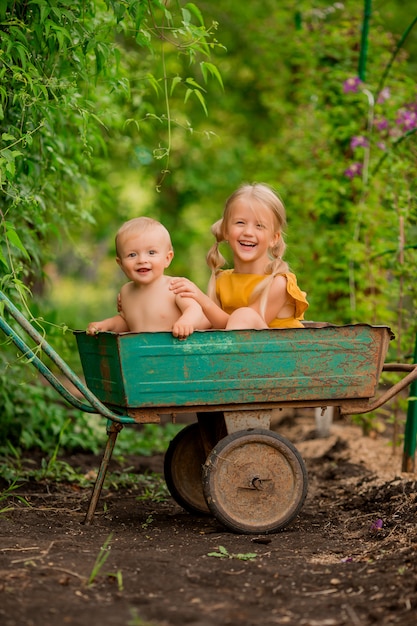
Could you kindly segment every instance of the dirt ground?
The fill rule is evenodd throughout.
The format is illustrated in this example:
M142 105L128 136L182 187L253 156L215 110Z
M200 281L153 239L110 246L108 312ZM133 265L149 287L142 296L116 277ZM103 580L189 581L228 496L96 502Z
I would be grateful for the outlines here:
M141 488L104 489L92 526L82 525L91 490L63 484L25 484L19 493L30 502L30 508L15 498L8 503L14 509L0 515L0 623L4 626L40 626L69 625L166 626L271 625L321 626L416 625L417 619L417 525L416 474L401 474L401 449L393 456L387 439L363 437L359 428L346 421L333 422L329 438L314 439L314 417L287 420L273 428L294 443L306 462L310 483L305 503L296 519L279 533L268 535L238 535L228 531L210 516L196 517L184 511L169 497L161 502L137 500ZM127 459L139 474L147 469L162 473L163 457ZM66 460L87 473L98 467L98 458L79 454ZM101 547L107 545L107 559L101 567L95 566Z

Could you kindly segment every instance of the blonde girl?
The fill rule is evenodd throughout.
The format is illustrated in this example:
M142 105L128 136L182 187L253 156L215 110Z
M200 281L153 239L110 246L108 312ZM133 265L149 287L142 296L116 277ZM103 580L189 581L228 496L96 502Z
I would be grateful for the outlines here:
M212 226L212 232L216 240L207 256L207 262L212 272L207 295L202 292L189 280L182 278L172 279L170 288L177 294L192 298L198 302L214 328L235 329L298 328L303 326L301 321L308 306L305 293L299 289L296 277L283 259L286 246L283 235L286 224L285 206L272 188L264 184L255 183L242 185L227 200L222 218ZM233 269L222 269L226 262L219 249L219 244L227 242L233 254Z

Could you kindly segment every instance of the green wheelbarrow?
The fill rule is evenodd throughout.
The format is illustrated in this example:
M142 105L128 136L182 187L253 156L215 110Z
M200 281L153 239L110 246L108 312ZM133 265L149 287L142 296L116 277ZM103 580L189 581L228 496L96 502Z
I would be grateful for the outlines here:
M126 424L160 423L160 415L191 412L196 415L196 421L183 428L171 442L165 454L164 467L165 480L172 496L188 512L199 515L211 514L230 531L247 534L265 534L279 531L291 522L302 508L308 489L307 471L300 453L289 440L270 429L272 410L293 407L338 407L342 415L366 413L380 407L417 378L417 364L384 363L393 334L388 327L360 324L340 326L309 322L301 329L270 329L258 331L197 331L184 341L174 338L171 333L101 333L92 337L81 331L75 331L85 384L68 366L4 294L0 292L3 311L13 318L81 394L83 401L72 394L7 322L0 316L0 328L67 402L83 412L99 414L106 419L108 438L85 518L87 524L92 522L118 434ZM383 393L376 396L382 370L404 372L403 378Z

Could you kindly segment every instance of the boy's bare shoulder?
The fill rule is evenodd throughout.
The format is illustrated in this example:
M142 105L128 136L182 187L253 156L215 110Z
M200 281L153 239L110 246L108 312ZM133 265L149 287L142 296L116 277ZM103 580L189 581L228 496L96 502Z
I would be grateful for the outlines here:
M123 284L121 288L120 289L120 296L124 295L128 295L132 290L133 282L129 282L124 284Z
M121 290L127 290L131 289L134 285L133 281L129 281L129 282L123 284L121 288Z

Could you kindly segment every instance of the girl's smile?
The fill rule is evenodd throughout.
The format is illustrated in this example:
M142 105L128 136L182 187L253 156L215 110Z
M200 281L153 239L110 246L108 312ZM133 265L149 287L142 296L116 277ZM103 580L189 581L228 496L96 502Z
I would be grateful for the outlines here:
M264 273L265 267L269 260L268 251L276 242L280 232L275 230L274 220L269 209L254 200L250 204L242 199L237 199L233 204L226 225L226 233L228 242L234 255L234 261L235 271L241 273Z

